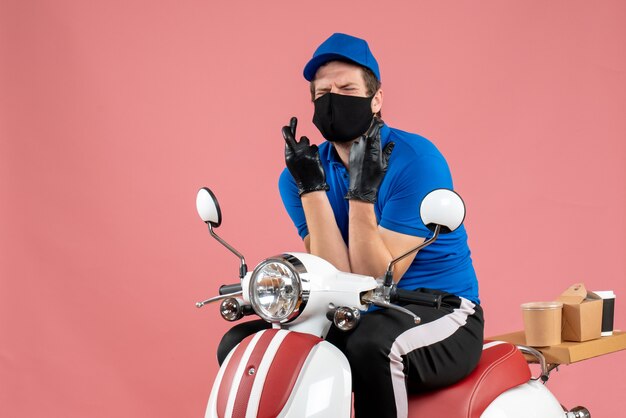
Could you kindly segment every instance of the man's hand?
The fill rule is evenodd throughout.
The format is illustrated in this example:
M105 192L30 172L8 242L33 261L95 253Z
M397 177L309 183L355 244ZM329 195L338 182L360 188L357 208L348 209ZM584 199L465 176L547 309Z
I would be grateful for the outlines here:
M309 139L304 135L298 143L295 139L296 135L297 117L292 117L290 121L290 125L282 127L282 132L285 142L285 156L286 166L296 182L300 196L310 192L330 189L325 180L325 173L319 157L318 147L315 145L310 145Z
M389 158L395 144L391 142L381 151L381 147L380 128L384 125L382 121L376 118L368 131L352 144L349 161L350 183L349 189L345 197L347 199L364 201L370 203L376 203L378 189L386 172Z

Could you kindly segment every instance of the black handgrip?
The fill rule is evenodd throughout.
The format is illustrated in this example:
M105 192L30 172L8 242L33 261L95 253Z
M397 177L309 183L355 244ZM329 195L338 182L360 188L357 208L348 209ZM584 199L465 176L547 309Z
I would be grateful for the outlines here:
M222 295L229 294L242 291L242 287L241 283L236 283L238 284L232 284L224 285L220 286L219 290L219 294Z
M397 288L392 289L390 296L390 301L393 303L407 303L438 308L440 308L441 304L442 296L435 294L403 289L401 289Z

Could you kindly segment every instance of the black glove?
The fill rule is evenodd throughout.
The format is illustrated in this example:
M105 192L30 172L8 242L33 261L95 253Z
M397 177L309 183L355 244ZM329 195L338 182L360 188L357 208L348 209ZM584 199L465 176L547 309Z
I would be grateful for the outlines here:
M349 161L350 183L349 189L345 197L347 199L351 199L374 203L376 202L378 189L386 172L389 158L395 144L392 142L388 143L382 151L381 146L380 129L383 125L382 120L375 118L372 125L365 134L352 144Z
M286 166L296 182L300 196L313 191L330 190L325 179L325 173L319 157L318 147L315 145L310 145L309 139L305 136L301 137L300 142L296 142L295 138L296 134L297 118L293 116L290 121L290 125L282 127L282 132L285 142L285 156Z

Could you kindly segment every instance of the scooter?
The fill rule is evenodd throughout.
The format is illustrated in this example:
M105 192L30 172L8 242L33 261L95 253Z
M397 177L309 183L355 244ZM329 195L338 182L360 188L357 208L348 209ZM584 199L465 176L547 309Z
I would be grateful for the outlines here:
M222 217L218 201L210 189L202 187L197 194L196 203L198 214L207 225L211 235L240 259L239 282L220 287L218 296L196 303L198 308L213 302L220 302L220 314L225 320L236 321L253 314L271 323L273 327L247 337L228 354L215 379L208 402L205 417L291 417L350 417L352 412L351 373L348 361L342 352L324 339L332 324L344 332L358 326L360 315L372 306L404 312L418 325L421 319L399 304L404 303L419 303L437 308L441 302L437 296L399 289L393 281L393 267L400 260L434 242L440 234L452 232L462 224L465 216L465 207L461 197L451 190L439 189L428 194L421 203L420 214L423 222L432 232L432 236L420 245L390 262L384 277L377 278L339 271L327 261L308 253L290 252L270 257L262 261L250 272L243 256L214 232L221 225ZM409 417L442 416L441 406L446 405L445 417L518 418L589 418L591 413L583 406L566 411L545 385L554 365L548 366L542 354L531 347L517 346L501 341L485 341L481 358L477 367L468 377L449 387L429 393L409 396ZM533 377L524 353L540 364L541 374Z

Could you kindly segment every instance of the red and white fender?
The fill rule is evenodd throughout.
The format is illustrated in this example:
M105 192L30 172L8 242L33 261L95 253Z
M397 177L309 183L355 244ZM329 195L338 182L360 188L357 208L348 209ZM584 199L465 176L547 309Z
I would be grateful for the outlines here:
M212 389L205 418L284 417L296 418L308 416L350 417L351 405L351 378L350 369L347 359L335 346L313 335L277 329L272 329L259 332L244 339L228 356L220 369Z

